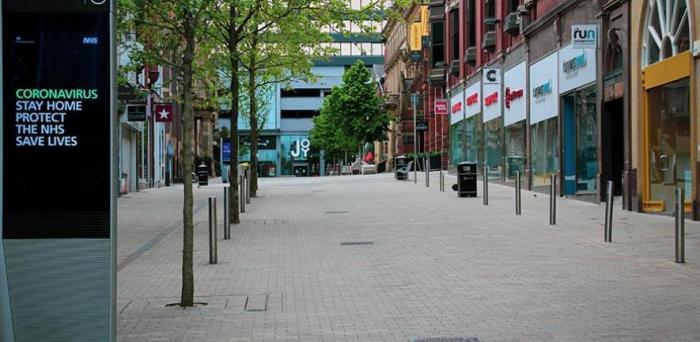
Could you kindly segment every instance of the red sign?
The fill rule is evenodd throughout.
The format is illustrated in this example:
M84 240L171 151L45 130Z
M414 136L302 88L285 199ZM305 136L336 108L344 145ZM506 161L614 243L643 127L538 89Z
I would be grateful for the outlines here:
M505 106L506 108L510 108L511 101L512 101L519 98L523 96L524 92L523 89L515 90L511 90L508 86L505 90Z
M155 122L172 122L173 118L173 104L155 104L154 106Z
M495 92L485 97L484 102L484 103L486 106L490 106L497 103L498 101L498 92Z
M451 111L453 114L458 112L462 110L462 101L458 102L451 107Z
M475 93L467 97L467 106L471 106L478 103L478 93Z
M434 111L436 115L444 115L448 114L448 101L445 99L436 99L435 102Z

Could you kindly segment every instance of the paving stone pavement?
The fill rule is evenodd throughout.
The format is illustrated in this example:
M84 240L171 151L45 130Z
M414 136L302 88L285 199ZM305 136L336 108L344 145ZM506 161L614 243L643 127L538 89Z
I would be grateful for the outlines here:
M700 224L686 221L686 264L674 264L674 218L627 212L616 206L613 243L603 243L604 206L559 198L557 226L548 225L548 196L523 191L522 217L514 215L513 187L491 184L489 207L483 206L482 199L457 198L453 191L439 192L437 173L431 174L431 188L426 188L420 172L418 184L395 181L390 174L312 178L285 178L261 179L259 197L251 199L240 225L232 226L232 240L223 241L220 227L218 265L208 265L206 196L222 196L222 183L196 189L195 263L196 301L209 304L188 309L164 306L179 301L182 235L181 216L182 187L176 186L132 194L119 200L118 341L400 341L436 337L478 337L480 341L700 341ZM448 188L456 178L447 176Z

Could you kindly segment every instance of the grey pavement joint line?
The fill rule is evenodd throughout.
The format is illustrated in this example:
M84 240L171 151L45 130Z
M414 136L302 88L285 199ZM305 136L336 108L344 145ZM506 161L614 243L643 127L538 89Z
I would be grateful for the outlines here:
M125 258L122 262L118 264L117 269L117 273L123 269L143 254L155 246L159 242L175 230L183 226L183 222L179 220L170 225L154 236L140 247L136 251ZM200 210L204 208L207 203L202 203L193 211L193 216L197 215Z

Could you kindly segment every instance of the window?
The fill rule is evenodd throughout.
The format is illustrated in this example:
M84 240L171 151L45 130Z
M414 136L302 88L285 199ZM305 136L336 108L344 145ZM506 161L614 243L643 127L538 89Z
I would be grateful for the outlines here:
M515 12L517 12L518 8L520 4L520 0L510 0L510 6L509 11L510 13Z
M440 65L444 66L445 61L444 42L444 21L432 21L431 24L431 37L432 43L431 48L432 56L432 64L434 67Z
M469 4L467 8L469 21L468 22L469 27L468 32L468 39L467 46L472 47L476 45L476 0L469 0Z
M312 118L320 113L317 112L319 111L309 110L282 110L281 113L281 118L286 119Z
M459 14L458 10L452 10L450 13L450 37L451 35L450 43L451 55L451 60L459 60Z
M285 89L282 89L281 93L281 97L319 97L320 95L320 89L293 89L289 90Z

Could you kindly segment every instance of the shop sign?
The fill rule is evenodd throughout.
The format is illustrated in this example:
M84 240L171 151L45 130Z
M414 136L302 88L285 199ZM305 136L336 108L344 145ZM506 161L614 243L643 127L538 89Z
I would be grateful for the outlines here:
M127 106L126 104L127 120L130 122L141 122L146 121L146 106L145 104L141 105L134 105L128 104Z
M571 27L572 41L571 45L573 49L595 49L597 46L598 26L594 24L573 24Z
M496 68L484 69L483 76L483 88L482 92L484 97L483 100L483 117L482 119L484 123L501 116L502 112L501 107L501 70Z
M558 53L555 52L535 63L530 66L530 123L534 124L547 119L557 116L559 111L558 104L558 89L559 91L558 77L553 77L553 71L557 70L558 57Z
M429 126L427 121L417 121L416 126L416 131L419 132L423 132L428 131Z
M464 111L465 109L463 104L464 98L464 91L462 90L457 92L451 97L450 102L450 124L454 124L460 121L464 118Z
M173 119L174 107L172 103L167 104L157 104L154 106L155 120L157 122L172 122Z
M579 50L570 45L559 51L559 93L561 94L595 81L597 76L596 69L596 50Z
M483 83L486 84L500 84L501 82L501 76L500 69L496 68L488 68L483 70Z
M309 139L303 138L305 139L298 139L293 143L292 148L290 152L290 154L293 158L297 158L306 159L307 157L308 152L310 149L310 143Z
M448 100L446 99L435 99L434 111L436 115L444 115L448 114Z
M276 150L276 136L257 136L257 150ZM251 139L250 135L240 136L240 142L242 146L247 147L251 147Z
M505 72L504 77L504 85L505 89L504 102L504 126L524 120L526 117L526 100L523 98L525 94L525 89L527 85L527 62L523 62Z
M465 117L468 118L481 112L480 98L481 96L481 82L477 82L466 89L465 93L466 99Z

